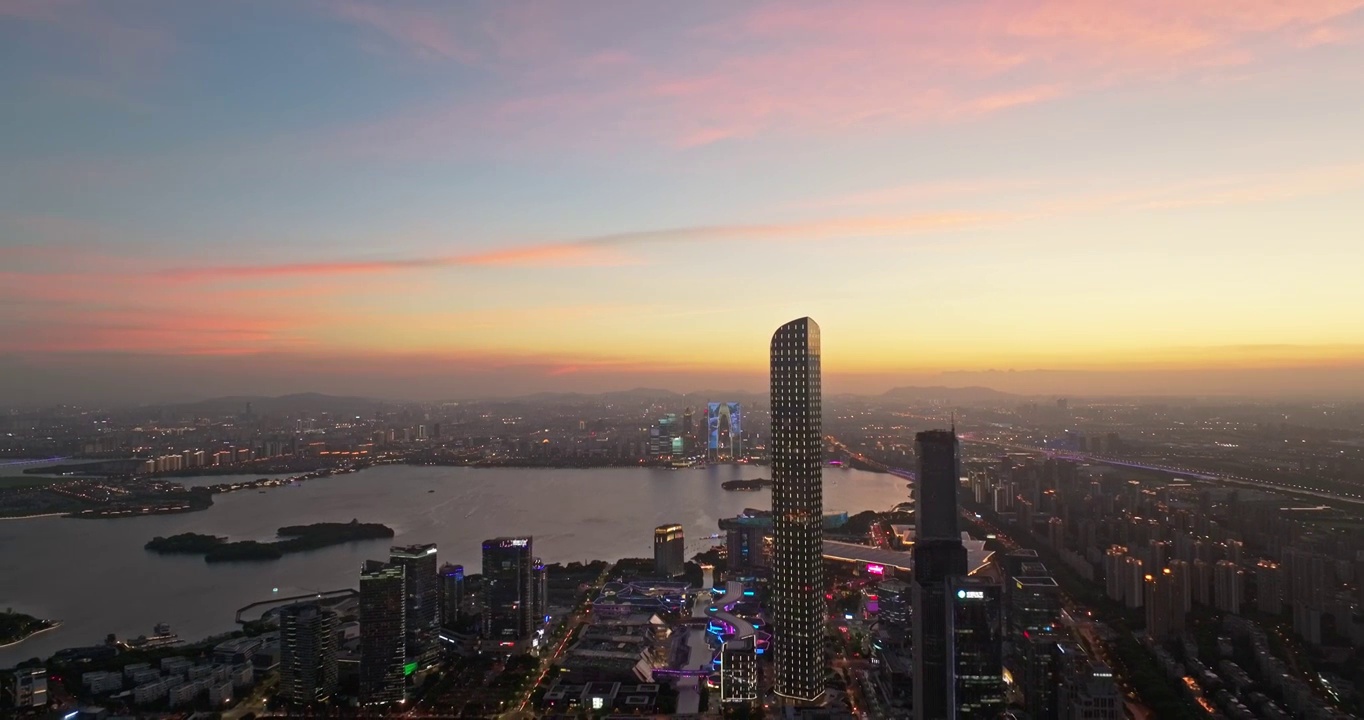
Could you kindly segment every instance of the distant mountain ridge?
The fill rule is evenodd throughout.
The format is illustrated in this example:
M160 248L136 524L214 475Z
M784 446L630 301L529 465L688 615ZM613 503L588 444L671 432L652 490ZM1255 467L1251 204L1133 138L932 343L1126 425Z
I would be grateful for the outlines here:
M1021 396L981 386L954 387L938 386L904 386L889 389L878 397L900 401L937 401L953 403L1012 400Z
M396 403L370 398L326 395L321 393L306 392L277 396L226 396L185 403L165 404L166 409L180 412L210 414L244 413L249 405L253 414L259 415L285 413L294 413L306 411L361 415L371 414L378 408Z
M386 400L354 396L338 396L312 392L276 396L232 395L180 403L158 404L151 406L186 414L224 414L245 413L249 405L255 415L308 412L367 416L382 408L413 404L418 401ZM487 398L459 402L558 403L644 403L657 401L683 403L698 407L710 402L766 403L766 394L732 390L707 390L682 393L658 388L642 388L594 393L576 392L541 392L502 398ZM996 402L1020 399L1021 396L980 386L955 387L937 386L904 386L890 389L878 395L841 393L830 397L890 400L900 402L942 402L951 403ZM433 399L427 403L439 403L444 401Z

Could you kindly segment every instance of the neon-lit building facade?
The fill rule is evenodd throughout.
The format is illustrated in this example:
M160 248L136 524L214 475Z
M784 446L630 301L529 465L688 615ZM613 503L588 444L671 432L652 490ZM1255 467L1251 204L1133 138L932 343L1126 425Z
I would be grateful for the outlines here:
M756 638L751 635L747 637L733 639L723 643L721 650L720 683L720 697L722 703L756 703L759 697L756 645Z
M814 703L825 694L827 663L826 613L823 551L821 359L819 326L809 318L801 318L781 326L772 337L770 350L771 464L773 478L772 509L774 544L771 591L775 644L775 693L788 699Z
M707 443L708 457L712 459L739 458L743 456L742 416L741 405L737 402L711 402L707 404L706 419Z

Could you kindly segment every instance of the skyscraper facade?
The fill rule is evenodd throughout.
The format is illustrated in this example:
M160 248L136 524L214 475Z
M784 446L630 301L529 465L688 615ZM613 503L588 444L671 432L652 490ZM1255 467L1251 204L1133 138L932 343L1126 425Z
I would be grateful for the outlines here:
M532 623L532 630L542 625L549 613L548 576L546 564L539 558L535 558L532 567L532 611L531 615Z
M775 666L774 686L776 694L795 701L816 702L825 694L826 656L822 502L822 434L820 328L811 318L802 318L781 326L772 337L770 348L771 464L774 484L772 496L774 542L771 602L773 611Z
M933 717L992 720L1001 716L1005 708L1002 657L1002 587L987 578L960 575L949 579L947 584L949 608L945 623L948 627L948 654L951 679L947 686L950 696L946 705L947 714Z
M438 659L440 619L437 548L435 544L392 547L390 551L390 563L404 567L406 603L406 653L408 661L417 663L421 668L432 664Z
M280 639L279 694L289 705L304 706L327 701L336 690L338 674L336 641L337 619L336 614L316 604L307 603L286 606L278 611Z
M360 662L360 687L361 703L368 705L395 703L403 700L405 693L406 627L406 587L404 566L367 560L361 571L359 609L361 655Z
M452 627L463 618L463 602L465 594L465 571L462 565L445 564L441 567L439 573L439 585L441 596L442 626Z
M500 537L484 541L482 550L483 600L483 636L503 647L511 647L529 638L533 624L534 602L532 580L534 568L532 537Z
M683 529L682 525L673 523L656 527L654 537L654 550L655 572L659 576L667 578L674 577L683 574L685 561L685 545Z
M949 580L967 574L967 555L957 530L957 492L959 473L958 441L953 431L936 430L917 433L916 440L918 471L916 478L916 510L918 533L913 549L914 581L911 590L911 619L914 654L914 704L916 720L937 720L955 716L952 701L953 656L950 635L952 606L948 597Z
M958 526L958 490L960 482L959 457L959 445L954 430L933 430L917 433L915 445L919 468L916 489L917 540L946 540L959 541Z

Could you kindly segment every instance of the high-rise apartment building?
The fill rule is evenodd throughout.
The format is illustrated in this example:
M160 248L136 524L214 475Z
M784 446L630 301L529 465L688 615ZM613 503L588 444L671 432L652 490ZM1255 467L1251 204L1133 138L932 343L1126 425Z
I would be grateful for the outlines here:
M1125 599L1125 560L1127 556L1126 547L1115 545L1106 550L1104 561L1106 594L1108 598L1120 602Z
M1124 597L1125 605L1129 608L1141 608L1145 601L1144 579L1147 573L1143 562L1138 558L1129 555L1124 560Z
M1279 565L1271 561L1261 560L1256 567L1256 604L1259 611L1268 615L1277 616L1282 615L1284 596L1284 579L1282 571Z
M827 672L823 557L821 356L819 326L808 317L782 325L772 337L770 348L771 463L774 485L772 494L774 557L770 597L773 614L775 662L774 690L778 695L794 701L817 702L824 696Z
M1211 564L1201 559L1195 559L1191 565L1191 578L1192 594L1194 603L1205 606L1213 606L1213 569Z
M1214 605L1218 610L1234 614L1240 614L1240 605L1244 592L1242 572L1234 562L1227 560L1217 561L1213 571L1214 581Z
M966 552L957 530L957 494L959 471L958 441L953 431L935 430L917 433L916 440L918 467L915 489L918 532L913 549L914 576L911 588L914 704L915 720L936 720L953 716L953 653L951 641L951 619L954 608L948 597L949 581L967 574Z
M1145 633L1150 640L1158 643L1170 639L1172 635L1171 619L1174 601L1173 594L1173 582L1168 568L1162 572L1144 575L1145 615L1146 622Z
M1173 592L1175 600L1174 607L1178 612L1175 632L1183 632L1186 624L1185 617L1192 609L1192 569L1188 562L1181 560L1171 560L1168 565L1173 583Z
M404 567L406 603L406 653L408 661L418 663L418 667L425 667L435 663L439 655L439 638L440 620L437 548L435 544L414 545L390 548L390 563Z
M407 608L405 570L403 566L376 561L366 561L361 571L359 609L361 655L360 662L360 695L362 704L373 705L401 702L405 696L406 636L406 612Z
M673 523L656 527L654 535L654 551L655 573L660 576L666 578L676 577L683 574L685 561L685 545L683 529L682 525Z
M482 546L483 618L483 637L496 642L499 646L509 648L529 638L533 627L534 600L532 580L534 568L532 537L500 537L484 541Z
M327 701L336 690L338 676L337 655L337 615L317 604L305 603L283 607L278 612L280 641L279 694L289 705L304 706Z

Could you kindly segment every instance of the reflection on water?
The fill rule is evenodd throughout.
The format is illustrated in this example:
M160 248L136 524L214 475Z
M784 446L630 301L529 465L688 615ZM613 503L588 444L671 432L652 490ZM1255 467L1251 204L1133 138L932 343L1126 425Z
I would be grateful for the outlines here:
M383 522L396 530L393 544L437 542L441 561L464 564L470 573L479 572L481 539L508 534L533 534L536 554L548 562L652 556L652 529L661 523L682 522L691 554L711 543L700 538L717 532L717 520L748 507L769 508L770 492L723 492L722 480L768 477L767 467L726 466L681 470L638 468L569 469L386 466L259 492L247 491L215 496L215 505L205 512L112 520L35 519L0 523L0 606L64 622L62 627L14 647L0 649L0 668L73 645L96 644L110 631L127 638L149 633L155 623L166 622L185 639L233 630L236 609L269 596L276 586L282 596L357 586L359 565L364 559L385 557L388 541L367 541L291 555L275 562L208 565L199 557L157 555L142 549L149 538L196 531L239 539L270 540L279 526L327 521ZM891 476L832 468L825 471L826 510L885 510L906 498L902 482Z

